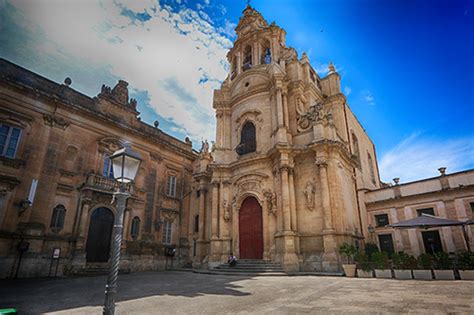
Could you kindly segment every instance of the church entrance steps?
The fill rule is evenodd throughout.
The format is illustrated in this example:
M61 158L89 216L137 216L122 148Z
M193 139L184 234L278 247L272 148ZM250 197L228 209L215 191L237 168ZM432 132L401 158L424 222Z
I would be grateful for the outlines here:
M74 273L75 276L90 276L105 275L109 273L110 268L108 263L87 263L85 267L77 270ZM130 269L122 269L122 267L119 271L120 274L126 274L130 273Z

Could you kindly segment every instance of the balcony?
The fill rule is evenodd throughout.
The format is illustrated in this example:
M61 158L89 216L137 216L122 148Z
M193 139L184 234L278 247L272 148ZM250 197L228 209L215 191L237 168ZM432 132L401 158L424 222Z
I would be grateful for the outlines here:
M101 192L108 193L112 193L119 190L119 183L112 178L102 176L94 173L87 174L86 182L82 185L81 189L88 189ZM126 186L126 191L133 193L134 189L133 183L127 183Z

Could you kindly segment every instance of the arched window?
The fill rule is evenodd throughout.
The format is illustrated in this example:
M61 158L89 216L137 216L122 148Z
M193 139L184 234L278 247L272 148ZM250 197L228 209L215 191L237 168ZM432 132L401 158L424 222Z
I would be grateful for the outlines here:
M270 46L270 44L268 40L265 40L265 41L262 45L263 48L262 51L263 52L261 56L261 64L270 64L272 60L272 56Z
M236 77L237 73L237 62L236 57L234 57L232 62L231 71L231 80L232 80Z
M252 50L250 46L246 46L244 50L243 67L243 71L244 71L251 68L252 66Z
M376 183L375 176L374 166L372 158L369 152L368 154L368 158L369 170L371 178L372 183L374 184Z
M355 134L353 133L352 132L352 137L353 151L354 155L356 155L359 159L359 147L358 140Z
M254 124L250 122L246 122L243 127L241 131L240 143L237 147L236 150L237 154L242 155L256 151L256 130Z
M56 206L53 210L50 227L53 232L57 232L61 230L63 228L65 219L66 209L62 204Z
M140 225L140 221L139 217L135 216L132 220L131 229L131 235L132 239L136 240L138 238L139 234Z

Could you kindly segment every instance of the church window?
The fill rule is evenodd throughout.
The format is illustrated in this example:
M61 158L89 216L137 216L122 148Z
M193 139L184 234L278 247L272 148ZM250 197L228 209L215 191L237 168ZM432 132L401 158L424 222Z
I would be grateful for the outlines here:
M250 46L246 46L244 50L244 56L243 61L244 59L243 66L243 71L250 69L252 66L252 50Z
M166 195L171 197L175 197L176 195L176 176L170 175L169 177L168 175L167 186Z
M369 152L368 154L368 163L371 179L372 183L374 184L376 183L374 167L373 161L371 156Z
M21 133L21 129L11 126L4 124L0 124L0 156L11 158L15 158L20 138Z
M232 60L231 75L231 80L232 80L236 77L237 73L237 62L235 56L233 62Z
M109 155L105 154L104 157L103 171L102 174L105 177L114 178L113 170L113 166Z
M316 83L316 75L313 69L310 69L309 74L310 74L310 78L313 83Z
M136 216L132 219L131 230L131 235L132 239L136 240L138 238L140 226L140 220L138 216Z
M243 127L241 131L241 136L240 143L237 147L236 150L237 154L242 155L256 151L256 133L255 126L254 124L250 122L246 122Z
M65 219L66 212L66 208L62 205L57 205L53 210L53 212L50 226L53 232L57 232L63 228Z
M353 132L352 134L353 151L353 152L358 158L359 156L359 147L358 140L355 134Z
M163 223L163 232L162 243L166 245L170 245L172 240L171 241L172 231L172 224L170 221L166 220Z

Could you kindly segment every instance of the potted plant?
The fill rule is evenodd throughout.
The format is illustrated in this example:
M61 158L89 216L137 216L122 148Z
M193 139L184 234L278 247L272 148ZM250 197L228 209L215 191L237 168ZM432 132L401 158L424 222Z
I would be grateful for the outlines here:
M431 271L433 260L431 255L426 253L423 253L418 257L417 262L417 268L413 270L413 275L415 279L427 280L431 280L433 279L432 275L432 271Z
M392 258L393 263L394 267L394 274L396 279L412 279L412 269L416 267L416 260L414 257L403 252L398 252L400 253L395 253Z
M474 280L474 253L472 252L462 252L464 253L459 253L456 257L456 261L457 269L458 269L461 280Z
M344 256L346 257L347 264L342 264L343 269L346 276L347 277L355 277L356 267L354 263L354 256L357 252L357 251L356 247L352 244L344 243L340 246L339 251L339 253Z
M366 254L360 253L356 255L357 269L357 276L360 278L372 278L373 276L373 268L368 256Z
M377 252L372 255L371 261L372 259L373 266L375 269L375 274L376 278L392 278L392 272L390 268L389 259L387 253L383 252Z
M447 253L441 252L437 253L435 253L434 268L435 279L440 280L454 280L454 272L453 267L452 260Z

